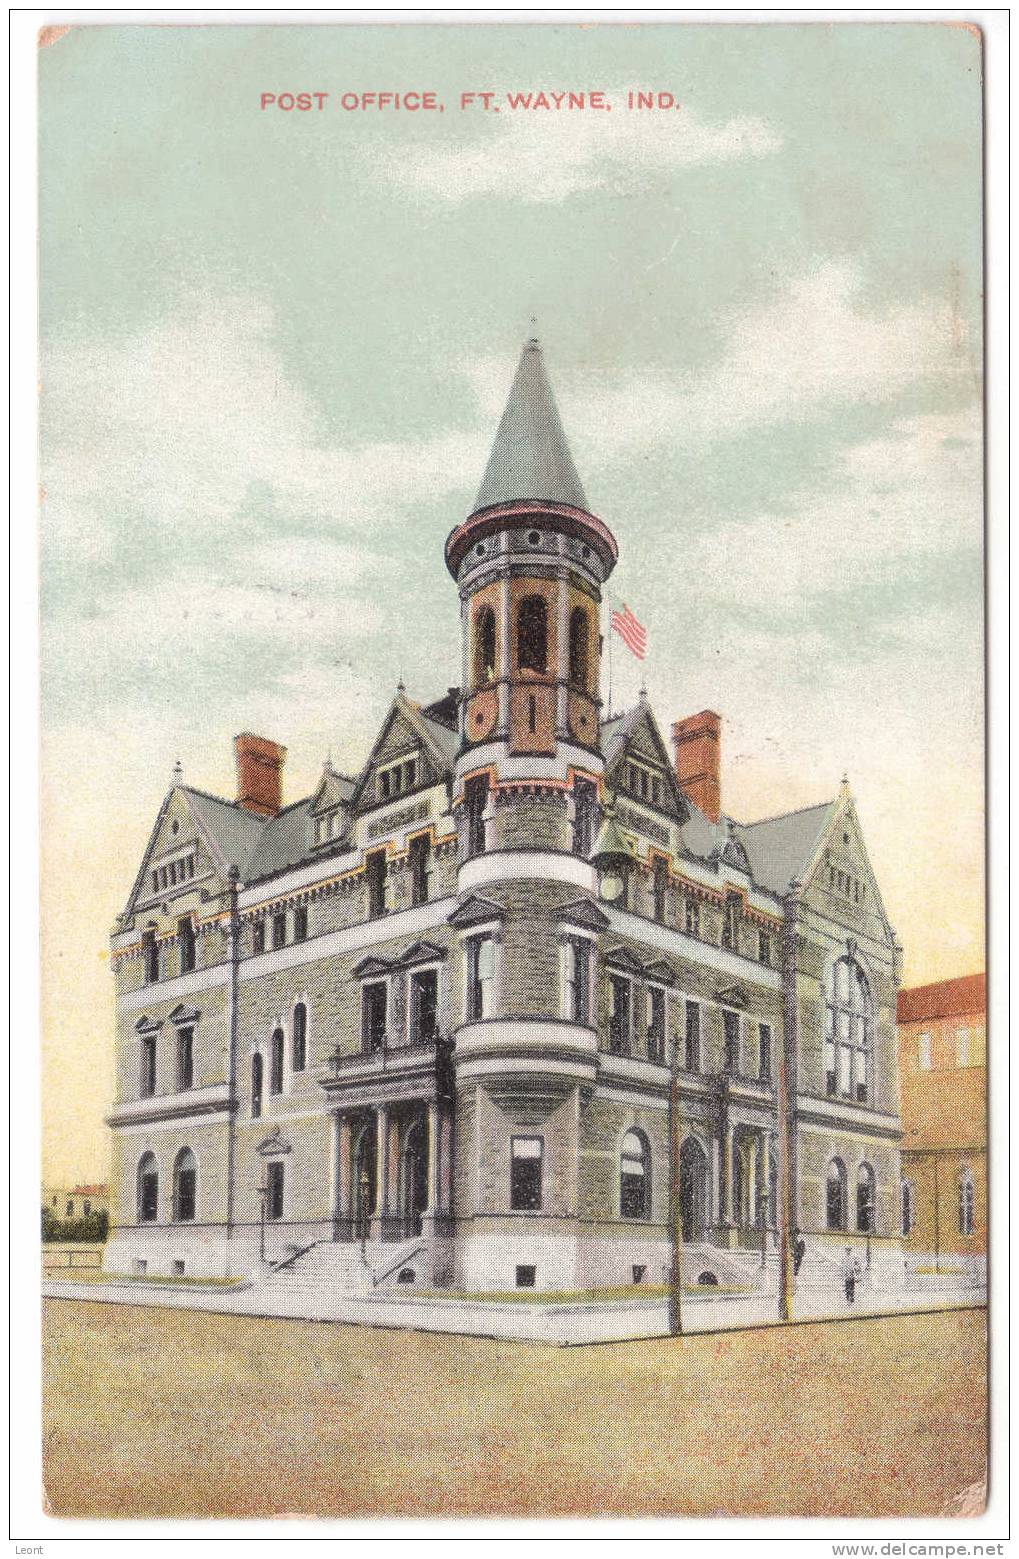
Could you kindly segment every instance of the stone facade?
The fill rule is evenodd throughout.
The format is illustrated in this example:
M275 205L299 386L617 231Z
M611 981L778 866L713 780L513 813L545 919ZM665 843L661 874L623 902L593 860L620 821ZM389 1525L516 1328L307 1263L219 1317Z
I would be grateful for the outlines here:
M746 826L695 804L647 702L616 716L600 708L598 609L617 546L583 499L535 345L527 346L476 511L449 536L445 557L461 598L463 685L428 707L399 689L361 772L345 777L327 765L314 794L285 808L274 789L285 751L272 742L273 786L250 783L252 735L239 737L240 795L231 802L173 782L111 944L117 992L117 1095L109 1118L114 1138L114 1231L105 1257L109 1269L224 1276L258 1272L312 1246L359 1245L405 1279L474 1289L572 1289L665 1281L677 1218L691 1272L713 1282L772 1273L795 1228L832 1273L847 1240L889 1281L901 1263L895 1009L899 954L868 862L849 786L824 806ZM543 446L529 466L501 450L507 425ZM696 795L718 797L719 775L697 772Z

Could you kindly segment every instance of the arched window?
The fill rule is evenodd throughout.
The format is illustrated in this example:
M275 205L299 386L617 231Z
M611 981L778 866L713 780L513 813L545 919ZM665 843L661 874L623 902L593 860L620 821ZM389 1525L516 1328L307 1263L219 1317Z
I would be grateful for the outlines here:
M251 1113L253 1118L258 1118L262 1112L263 1072L263 1059L260 1052L256 1052L252 1058L251 1075Z
M915 1221L914 1189L911 1183L903 1180L900 1187L901 1201L901 1231L903 1236L907 1237L911 1234Z
M968 1236L974 1234L975 1218L975 1196L974 1183L971 1171L966 1167L960 1176L958 1188L959 1193L958 1220L959 1233Z
M621 1217L629 1219L644 1220L650 1217L651 1188L650 1181L650 1155L646 1138L638 1131L630 1130L623 1138L620 1162L620 1205Z
M847 1226L847 1185L845 1164L838 1158L833 1158L828 1165L826 1180L826 1225L829 1230L845 1230Z
M299 1002L294 1006L292 1036L292 1071L299 1072L305 1070L307 1055L307 1008L303 1002Z
M826 1008L825 1053L826 1088L828 1095L868 1102L870 1087L870 1057L872 1033L872 1006L869 988L863 971L853 958L846 956L835 963L830 976Z
M284 1061L284 1034L282 1028L276 1028L273 1032L271 1043L269 1093L275 1095L282 1093L283 1089Z
M139 1223L154 1222L158 1216L158 1167L155 1155L151 1152L146 1152L139 1161L137 1175L137 1217Z
M491 681L495 677L496 660L496 620L493 608L487 605L483 605L478 608L474 618L473 653L473 679L475 687Z
M876 1187L874 1171L868 1163L861 1163L857 1176L856 1199L856 1224L858 1232L873 1233L875 1229L876 1199Z
M528 669L541 674L547 673L548 648L547 643L547 610L545 600L539 596L527 596L520 603L517 620L517 664L519 669Z
M589 662L589 625L588 616L583 607L576 606L571 613L569 623L569 677L572 684L583 691L588 690Z
M173 1218L175 1222L194 1221L196 1212L196 1196L197 1166L194 1154L189 1148L185 1147L178 1153L174 1162L173 1177Z

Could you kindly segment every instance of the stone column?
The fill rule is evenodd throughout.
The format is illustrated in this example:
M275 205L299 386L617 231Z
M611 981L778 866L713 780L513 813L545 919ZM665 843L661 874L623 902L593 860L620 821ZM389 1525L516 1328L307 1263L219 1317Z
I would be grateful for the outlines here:
M509 727L509 710L510 644L511 614L510 581L508 574L501 579L499 597L500 604L499 649L497 675L499 679L497 729L501 733L507 732ZM508 536L502 536L503 551L508 544Z
M712 1134L710 1141L708 1223L716 1227L722 1220L721 1150L719 1136Z
M440 1190L439 1186L440 1168L440 1132L441 1126L438 1106L435 1101L429 1101L427 1108L428 1128L428 1170L426 1215L434 1217L440 1209Z
M371 1221L372 1236L377 1239L381 1239L382 1229L382 1221L389 1213L390 1118L387 1106L381 1105L376 1109L376 1209Z
M723 1204L722 1221L727 1225L733 1225L735 1221L733 1194L734 1190L734 1163L735 1127L727 1121L724 1132L723 1171Z
M351 1215L351 1185L352 1173L351 1156L352 1134L350 1117L338 1112L333 1115L334 1129L333 1141L334 1163L333 1239L339 1239L344 1231L344 1223Z

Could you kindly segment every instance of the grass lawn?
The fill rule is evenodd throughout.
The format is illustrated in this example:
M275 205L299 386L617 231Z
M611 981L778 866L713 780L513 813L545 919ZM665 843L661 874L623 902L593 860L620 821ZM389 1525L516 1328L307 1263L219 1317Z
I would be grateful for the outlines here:
M940 1515L983 1479L985 1463L986 1319L981 1310L813 1325L575 1349L47 1298L44 1302L44 1460L51 1512L63 1516L474 1515Z
M184 1275L149 1275L118 1273L111 1273L95 1268L60 1268L43 1271L43 1280L47 1282L56 1281L67 1281L75 1283L105 1284L110 1282L149 1285L196 1286L204 1288L228 1288L243 1284L246 1280L239 1278L191 1277Z

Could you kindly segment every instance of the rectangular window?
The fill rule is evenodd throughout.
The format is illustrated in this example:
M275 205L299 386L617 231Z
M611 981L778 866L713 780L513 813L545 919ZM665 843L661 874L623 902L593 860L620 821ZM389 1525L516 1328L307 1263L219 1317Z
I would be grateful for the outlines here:
M664 1061L665 1053L666 1013L666 998L665 991L659 987L650 987L648 991L648 1009L647 1054L649 1060L660 1064Z
M722 941L722 946L727 949L735 951L737 947L737 932L739 909L739 900L737 896L729 895L726 901L723 920Z
M700 1007L697 1002L688 999L685 1010L685 1067L688 1072L697 1073L701 1071L701 1054Z
M824 1060L826 1079L826 1093L830 1096L834 1096L836 1091L835 1050L834 1027L834 1009L829 1005L826 1010L826 1028L824 1044Z
M268 1220L277 1221L283 1219L284 1205L284 1164L282 1160L271 1160L267 1165L267 1174L266 1215Z
M630 1046L631 1008L631 983L626 977L612 974L609 982L610 992L609 1046L611 1052L615 1054L628 1054Z
M275 949L283 947L286 943L286 911L272 914L272 947Z
M306 941L308 932L308 911L306 906L298 906L293 913L293 939L295 943Z
M661 801L661 781L659 776L653 776L651 782L651 800L654 805L660 805Z
M955 1033L956 1045L956 1064L960 1069L970 1066L970 1032L968 1028L958 1028Z
M383 1050L386 1038L388 988L385 981L367 983L362 989L362 1041L364 1050L370 1054Z
M467 977L467 1021L479 1021L492 1015L493 1001L492 997L494 970L494 940L490 937L475 937L468 940L466 947Z
M520 1288L534 1288L536 1284L536 1266L532 1264L518 1264L515 1269L515 1287Z
M595 821L597 809L596 788L592 782L578 778L574 783L574 811L572 847L573 853L586 859L589 855L593 846Z
M266 944L266 932L265 921L260 918L253 922L252 929L252 955L258 955L264 953Z
M918 1037L918 1062L920 1069L928 1070L932 1068L932 1057L931 1034L925 1030Z
M159 951L154 931L145 931L142 941L143 945L144 979L146 984L158 983L160 977L159 960Z
M542 1208L542 1169L543 1137L518 1137L511 1138L510 1209L516 1211L536 1211Z
M759 1027L759 1078L763 1081L770 1081L772 1074L772 1033L770 1025L761 1023Z
M700 936L700 911L698 903L689 896L685 901L685 929L687 934L696 937Z
M387 863L385 850L368 853L365 859L366 872L368 887L368 918L379 918L385 914L386 905L385 901L386 893Z
M178 1091L189 1090L193 1085L193 1042L194 1030L191 1026L178 1029L177 1034L177 1083Z
M157 893L159 889L159 878L157 870L153 870L151 874L152 886L153 893Z
M567 959L567 1018L579 1024L587 1024L590 1020L590 969L591 947L586 938L574 937L568 940L566 951Z
M283 1092L284 1072L284 1035L282 1029L277 1028L272 1034L270 1062L270 1083L269 1090L271 1095L279 1095Z
M727 1010L723 1010L725 1069L731 1073L738 1073L740 1069L740 1017L738 1012Z
M668 862L657 856L654 861L653 874L653 914L656 921L664 924L666 920L668 884Z
M484 814L487 807L488 793L488 781L486 776L476 776L465 783L465 802L467 818L466 837L467 857L472 857L484 852L486 847L486 828Z
M409 851L409 858L411 873L411 894L412 904L417 905L427 903L429 898L430 858L430 840L428 835L419 835L410 840Z
M428 1043L434 1041L437 1033L438 989L438 972L434 968L416 972L411 976L410 991L411 1043Z
M180 952L180 973L185 974L194 971L196 963L196 941L193 921L187 916L178 922L178 941Z
M156 1090L156 1036L152 1034L142 1035L141 1046L141 1060L140 1093L141 1097L152 1097Z
M762 931L758 933L758 956L759 962L770 967L772 960L771 936L767 933Z

